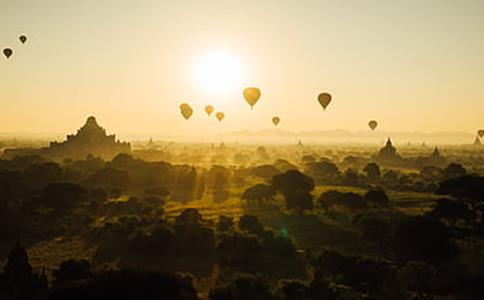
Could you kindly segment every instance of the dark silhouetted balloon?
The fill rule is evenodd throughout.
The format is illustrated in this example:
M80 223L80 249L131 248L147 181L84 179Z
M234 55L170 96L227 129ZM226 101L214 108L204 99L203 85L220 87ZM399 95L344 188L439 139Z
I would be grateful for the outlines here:
M261 93L259 89L255 87L247 87L249 88L245 88L243 92L243 95L247 103L253 108L253 107L258 101L261 95Z
M221 122L224 118L225 116L223 112L217 112L215 115L217 119L217 120Z
M190 107L190 105L186 103L183 103L179 105L179 108L182 110Z
M193 113L193 109L189 106L187 106L185 107L180 109L180 111L183 117L187 120L191 117Z
M375 130L378 125L377 121L373 120L371 120L370 122L369 120L368 126L369 126L371 130Z
M277 126L279 124L280 120L280 118L276 116L272 118L272 121L275 126Z
M318 100L320 104L323 108L325 110L328 106L332 100L332 96L328 93L322 93L318 95Z
M13 50L9 48L5 48L4 50L3 48L3 53L6 57L7 59L11 57L10 56L13 54Z
M211 115L214 110L214 107L211 105L206 105L204 109L208 116L212 116Z
M479 137L482 137L480 138L484 137L484 129L480 129L479 131L478 129L478 133Z
M27 42L27 37L25 35L21 35L19 38L19 39L23 45L24 43L25 45L26 40Z

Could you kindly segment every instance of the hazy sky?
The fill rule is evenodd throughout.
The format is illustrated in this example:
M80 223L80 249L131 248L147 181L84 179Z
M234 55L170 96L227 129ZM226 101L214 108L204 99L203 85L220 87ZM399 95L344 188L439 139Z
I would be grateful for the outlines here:
M192 133L273 128L270 120L274 114L282 117L278 128L295 131L329 129L367 130L367 120L378 119L381 130L424 131L474 131L484 126L484 0L322 1L245 1L51 0L0 0L0 48L11 47L16 51L10 60L0 57L0 132L73 132L91 114L110 132L131 133ZM261 87L262 97L253 110L242 100L241 92L246 84ZM203 106L209 102L226 113L226 118L221 124L202 113ZM333 94L333 103L324 113L315 99L322 90ZM188 123L180 116L178 106L182 102L189 102L196 110ZM24 46L17 41L19 34L26 34L29 40ZM219 86L214 82L218 77L222 80Z

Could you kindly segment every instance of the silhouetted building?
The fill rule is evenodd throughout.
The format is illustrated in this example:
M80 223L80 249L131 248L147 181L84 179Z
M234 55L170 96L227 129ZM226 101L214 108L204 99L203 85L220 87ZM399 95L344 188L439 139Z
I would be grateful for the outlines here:
M48 284L47 277L44 270L40 275L33 273L33 269L29 262L27 253L18 240L9 255L8 260L3 272L0 276L0 299L5 300L39 300L46 299Z
M146 144L146 148L151 150L156 148L156 146L152 138L150 136L148 143Z
M430 156L422 157L423 156L417 157L415 161L417 166L421 167L428 166L443 166L447 164L448 163L446 158L440 154L440 152L436 146L434 150Z
M57 160L62 160L67 158L78 159L84 159L90 154L94 156L109 160L121 153L131 153L131 147L129 143L117 141L115 134L107 135L105 129L98 125L95 117L90 116L84 125L79 129L75 135L67 135L67 140L63 142L51 142L49 148L33 149L9 149L5 150L3 157L8 159L16 156L33 155L39 155Z
M397 152L396 148L394 147L390 138L391 137L389 137L384 147L379 150L379 152L374 155L373 158L378 164L390 166L401 166L407 163Z
M397 153L396 149L393 145L390 138L388 138L388 139L385 146L379 150L379 152L375 155L374 159L381 161L389 161L397 159L401 159L401 158Z

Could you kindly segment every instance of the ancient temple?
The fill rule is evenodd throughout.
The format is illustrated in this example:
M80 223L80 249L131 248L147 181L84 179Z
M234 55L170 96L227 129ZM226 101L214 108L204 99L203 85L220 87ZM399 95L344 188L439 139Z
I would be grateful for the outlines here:
M84 159L89 155L109 160L121 153L131 153L131 147L129 143L119 141L114 134L108 135L105 130L99 125L94 117L90 116L82 127L78 130L76 134L68 135L66 141L62 142L51 142L49 147L38 149L8 149L4 151L3 158L11 159L17 155L21 156L30 155L38 155L56 160L73 159Z
M46 299L48 287L48 281L44 270L41 275L34 273L32 267L29 262L27 253L18 240L9 255L8 260L3 273L0 274L0 299L11 300L23 299L30 300L41 300Z
M79 129L75 135L68 135L66 141L60 143L56 142L51 142L49 149L50 154L55 157L76 158L84 158L89 154L107 159L111 159L119 153L130 153L131 148L129 143L121 142L117 141L114 134L108 135L105 130L105 129L98 125L98 124L94 116L90 116L84 125Z
M385 146L379 150L379 152L375 155L375 159L378 160L392 160L401 157L397 154L396 149L395 147L394 147L390 138L388 138L388 139Z
M389 137L384 147L379 150L379 152L374 155L373 158L377 163L385 165L399 165L403 163L404 161L402 157L398 154L396 148L394 147L390 138Z
M447 159L442 155L437 147L435 147L433 152L428 156L420 156L415 159L415 164L417 167L436 166L443 166L447 164L448 164Z

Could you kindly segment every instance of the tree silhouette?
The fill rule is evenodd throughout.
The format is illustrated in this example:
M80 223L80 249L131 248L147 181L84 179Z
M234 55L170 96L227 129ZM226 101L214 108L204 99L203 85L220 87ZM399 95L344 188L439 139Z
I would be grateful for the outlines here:
M363 169L363 170L366 174L367 177L370 182L377 182L380 178L381 173L379 165L375 163L368 163Z

